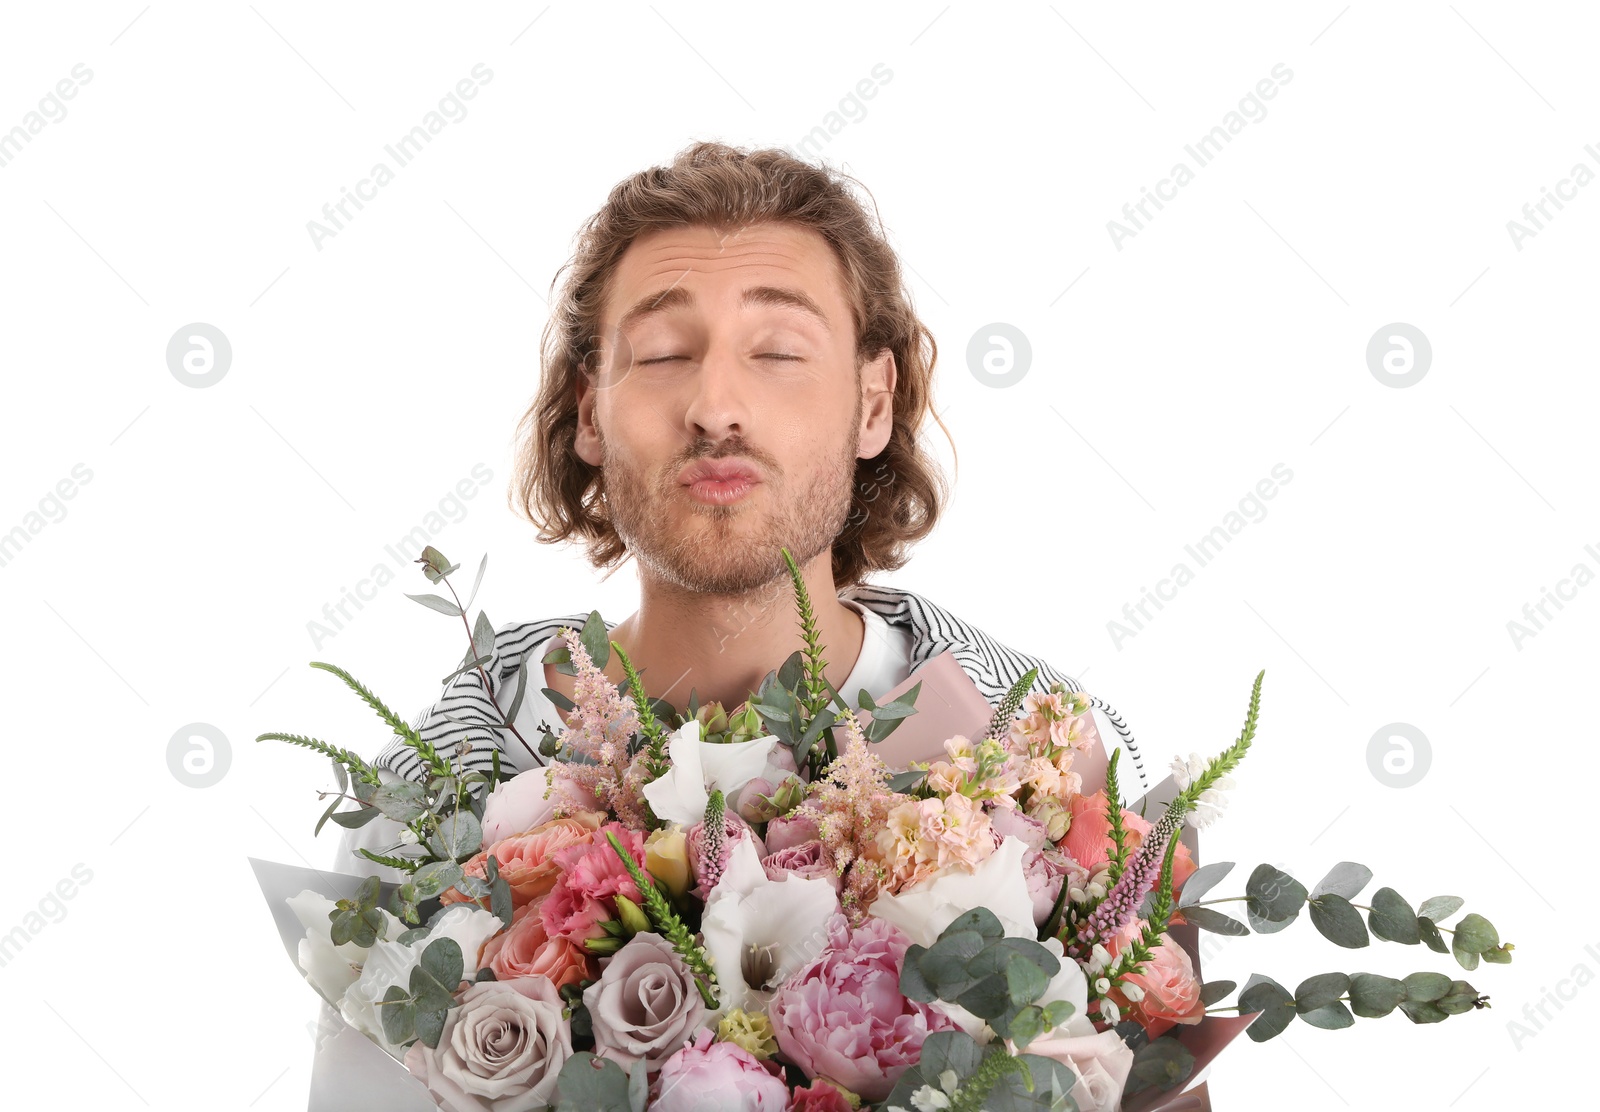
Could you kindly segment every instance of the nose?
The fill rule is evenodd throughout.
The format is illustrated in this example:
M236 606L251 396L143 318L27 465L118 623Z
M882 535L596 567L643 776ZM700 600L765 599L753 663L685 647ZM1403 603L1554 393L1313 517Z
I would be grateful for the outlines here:
M691 379L690 393L684 417L687 434L693 438L705 438L716 441L747 433L749 413L746 393L747 377L739 357L724 345L713 343L706 351Z

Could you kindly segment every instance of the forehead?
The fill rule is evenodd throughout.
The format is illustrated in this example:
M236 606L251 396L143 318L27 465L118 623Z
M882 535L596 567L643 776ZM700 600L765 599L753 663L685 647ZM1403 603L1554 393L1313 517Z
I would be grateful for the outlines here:
M642 307L679 308L690 302L703 304L760 288L795 291L810 299L826 319L830 332L849 336L851 314L838 262L828 241L811 229L788 224L767 223L736 228L697 226L652 231L638 237L624 252L611 281L603 317L608 329L624 322L624 316L637 317ZM745 298L746 303L783 304L783 297Z

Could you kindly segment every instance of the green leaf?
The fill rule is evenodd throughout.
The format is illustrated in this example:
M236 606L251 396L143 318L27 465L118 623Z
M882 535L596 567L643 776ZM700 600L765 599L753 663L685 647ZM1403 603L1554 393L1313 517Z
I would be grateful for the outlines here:
M1252 932L1242 923L1211 908L1197 907L1183 908L1184 919L1198 928L1216 933L1233 936L1246 936Z
M1448 1013L1434 1003L1417 1001L1407 999L1399 1004L1399 1009L1410 1019L1417 1024L1439 1022L1449 1017Z
M1335 894L1352 901L1373 877L1370 869L1358 863L1345 861L1337 863L1321 881L1310 891L1310 897L1314 898L1326 894Z
M410 979L411 994L416 1000L419 1011L430 1011L449 1007L453 1002L453 995L462 979L463 963L460 945L453 938L441 937L428 943L423 950L419 964L412 969Z
M1268 864L1262 864L1255 869L1246 885L1247 904L1247 916L1253 928L1262 933L1270 933L1281 929L1298 916L1307 899L1307 891L1295 878Z
M1281 1033L1296 1015L1292 996L1279 983L1260 975L1253 975L1239 996L1239 1014L1260 1013L1245 1031L1253 1041L1264 1042Z
M597 1058L588 1051L579 1051L567 1058L555 1085L555 1112L634 1112L634 1104L623 1068L607 1058Z
M479 820L470 812L458 811L440 818L438 830L429 836L427 846L439 858L458 859L476 854L482 846L482 829Z
M1456 950L1480 954L1499 945L1500 941L1496 928L1488 920L1478 913L1470 913L1463 917L1454 932L1453 946Z
M1202 1005L1209 1006L1226 997L1237 987L1236 982L1228 980L1207 981L1202 987L1200 998Z
M527 690L528 662L525 655L519 662L514 680L513 697L506 714L505 721L509 724L514 723L522 705Z
M1428 918L1437 924L1442 922L1463 906L1464 902L1461 898L1449 895L1432 897L1422 903L1418 911L1419 915Z
M1448 1014L1461 1014L1477 1007L1478 992L1467 982L1458 979L1451 982L1451 991L1433 1003Z
M390 1044L403 1045L415 1038L415 1006L411 1003L409 994L400 985L392 985L387 991L379 1009L385 1037Z
M1447 994L1451 987L1451 978L1437 972L1426 971L1413 973L1402 979L1408 1000L1415 1002L1430 1002L1438 1000Z
M1408 903L1393 888L1385 887L1378 890L1372 898L1372 909L1368 920L1372 933L1383 939L1409 945L1417 944L1422 940L1417 916Z
M611 651L609 631L598 610L592 610L588 616L580 634L581 643L597 669L604 670L609 660Z
M431 609L450 616L461 616L462 610L452 601L437 595L415 594L406 593L406 597L411 599Z
M1449 946L1443 939L1439 929L1430 918L1424 915L1419 915L1417 922L1420 936L1423 942L1431 949L1441 954L1450 952Z
M362 807L355 810L340 812L333 812L326 815L336 824L347 829L356 829L366 825L378 816L382 812L374 807ZM334 806L342 800L334 799Z
M927 948L916 944L907 947L902 965L899 983L899 992L910 1000L921 1003L930 1003L938 997L934 986L923 974L920 967L920 960L927 952Z
M436 897L457 884L463 877L461 866L453 861L436 861L422 866L411 877L419 900Z
M1406 996L1405 984L1395 978L1367 973L1357 973L1350 977L1350 1002L1355 1015L1365 1018L1380 1018L1394 1009Z
M1181 886L1181 895L1177 902L1178 908L1186 908L1196 903L1218 883L1228 875L1235 866L1235 862L1215 862L1196 869Z
M470 607L477 593L483 579L487 563L487 553L485 553L482 558L470 592L465 604L466 607ZM492 640L492 630L491 632L491 642Z
M928 775L926 770L910 769L891 776L888 781L888 791L899 793L907 793Z
M1344 898L1332 893L1320 897L1311 904L1310 913L1313 924L1328 939L1338 945L1348 948L1360 948L1369 945L1370 939L1359 912Z
M1322 1007L1308 1012L1301 1012L1300 1017L1303 1021L1315 1027L1331 1030L1344 1028L1352 1025L1354 1021L1352 1014L1342 1001L1334 1001Z
M372 804L388 818L402 824L410 823L427 812L424 786L412 780L398 780L380 786L374 794Z
M442 1033L442 1029L448 1008L439 1008L425 1011L419 1009L416 1014L415 1023L418 1040L431 1048L436 1048Z
M1193 1071L1194 1057L1174 1036L1152 1039L1136 1050L1123 1092L1124 1098L1153 1087L1167 1092L1186 1080Z
M1294 993L1297 1011L1304 1015L1339 1000L1350 989L1350 978L1341 971L1313 976L1302 981Z
M349 782L348 778L348 774L343 764L337 758L330 758L338 789L341 793L347 791Z

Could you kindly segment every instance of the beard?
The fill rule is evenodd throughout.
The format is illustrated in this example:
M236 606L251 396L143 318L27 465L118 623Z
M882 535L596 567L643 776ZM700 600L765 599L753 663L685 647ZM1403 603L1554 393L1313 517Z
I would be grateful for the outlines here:
M851 506L860 436L860 392L844 450L795 483L767 456L735 436L717 444L702 437L653 477L619 459L601 432L602 485L612 526L640 565L641 573L686 592L711 596L745 596L780 578L787 583L789 574L781 549L787 546L797 565L802 567L833 544L847 522ZM739 502L728 505L706 504L690 497L676 479L683 466L695 460L743 457L760 465L767 477Z

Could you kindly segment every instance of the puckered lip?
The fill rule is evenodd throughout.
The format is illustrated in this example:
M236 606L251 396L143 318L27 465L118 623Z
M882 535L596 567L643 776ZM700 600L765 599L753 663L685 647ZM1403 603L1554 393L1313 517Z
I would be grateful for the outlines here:
M753 465L737 459L701 459L692 462L679 473L679 481L681 485L687 486L702 480L727 481L743 479L753 483L761 482L760 475Z

